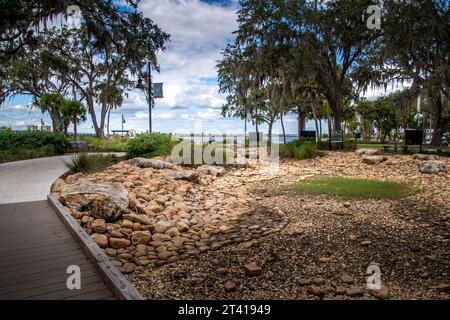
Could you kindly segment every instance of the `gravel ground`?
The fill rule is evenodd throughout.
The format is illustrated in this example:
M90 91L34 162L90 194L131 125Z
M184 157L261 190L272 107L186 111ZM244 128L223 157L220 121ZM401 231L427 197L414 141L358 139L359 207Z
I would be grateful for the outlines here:
M417 168L419 162L408 156L390 156L388 160L377 166L363 164L356 155L342 153L330 153L325 157L314 160L282 162L277 178L251 178L245 175L235 189L245 192L254 199L253 205L258 207L279 208L289 220L288 226L280 232L241 244L233 244L216 251L209 251L196 257L159 267L151 267L127 276L143 295L150 299L382 299L450 299L450 202L449 172L432 175L420 173ZM321 195L305 195L289 190L286 186L305 178L330 175L408 181L418 190L417 194L400 200L344 199ZM380 266L382 290L373 292L367 289L366 272L369 265ZM262 271L252 270L256 275L250 276L244 266L254 262Z

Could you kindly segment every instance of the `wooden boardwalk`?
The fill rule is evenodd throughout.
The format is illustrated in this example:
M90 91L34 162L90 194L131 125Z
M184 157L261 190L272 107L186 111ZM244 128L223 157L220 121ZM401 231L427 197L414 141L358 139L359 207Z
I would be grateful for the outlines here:
M5 204L0 204L0 299L117 299L114 294L97 272L73 237L46 200L33 202ZM81 290L69 290L65 284L70 274L66 274L68 265L78 265L81 270Z

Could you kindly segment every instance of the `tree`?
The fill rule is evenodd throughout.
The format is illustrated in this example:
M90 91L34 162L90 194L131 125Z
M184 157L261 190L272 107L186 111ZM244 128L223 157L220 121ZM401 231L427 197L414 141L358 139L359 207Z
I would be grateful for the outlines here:
M65 115L66 101L62 95L58 93L45 93L39 100L39 107L43 113L47 112L51 117L53 130L54 132L61 133L65 132Z
M77 134L77 125L85 121L86 121L86 109L79 101L75 100L67 100L65 106L63 113L65 122L65 134L67 135L68 128L70 124L70 122L72 122L74 126L74 137L76 140Z
M165 44L169 39L169 35L165 33L149 19L143 17L141 12L122 12L121 17L122 28L126 29L126 32L117 33L111 38L97 38L89 33L89 26L83 25L79 29L71 30L63 29L55 31L49 46L55 54L54 58L66 61L65 65L59 63L61 72L76 89L86 103L97 137L103 138L106 119L110 109L114 106L119 106L117 95L122 93L126 90L134 87L134 82L128 79L128 74L142 74L141 70L147 59L158 70L156 58L156 51L165 49ZM100 104L100 114L96 114L95 103Z
M378 86L385 86L390 82L411 82L410 101L416 100L420 93L427 97L434 114L434 125L432 145L441 145L442 136L450 125L450 113L448 108L450 80L450 65L449 61L450 45L450 13L448 0L401 1L389 0L382 3L386 12L383 24L383 40L379 50L365 70L373 85Z
M361 15L372 3L368 0L351 1L347 0L323 1L313 1L290 0L282 1L272 0L266 1L248 0L241 2L241 8L238 13L238 28L235 43L227 47L223 53L223 59L218 65L220 90L234 96L227 101L237 104L236 109L246 112L250 107L245 99L252 88L265 88L276 84L279 101L270 101L276 111L283 113L286 109L295 107L299 115L299 129L304 120L302 106L293 104L297 97L301 96L303 89L301 84L313 81L317 86L317 91L324 96L333 113L335 130L340 130L344 106L351 100L357 97L362 89L368 84L369 79L363 75L361 68L379 44L380 32L369 30ZM357 85L353 87L352 78L359 75Z

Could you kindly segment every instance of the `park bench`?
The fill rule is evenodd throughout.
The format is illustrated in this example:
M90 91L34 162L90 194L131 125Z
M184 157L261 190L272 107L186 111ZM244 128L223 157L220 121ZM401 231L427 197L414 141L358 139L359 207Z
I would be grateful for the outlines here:
M89 142L83 141L72 141L70 142L70 146L72 149L79 150L88 150L93 148L95 146L92 144L87 143Z

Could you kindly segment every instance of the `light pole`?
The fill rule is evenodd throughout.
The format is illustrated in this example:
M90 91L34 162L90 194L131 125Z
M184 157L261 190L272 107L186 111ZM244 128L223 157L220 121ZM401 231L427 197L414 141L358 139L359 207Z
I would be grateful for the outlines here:
M149 133L152 133L152 109L153 101L152 86L151 67L150 61L148 61L148 95L149 115ZM144 86L141 78L138 78L138 83L136 87L136 88L145 90L145 86Z

